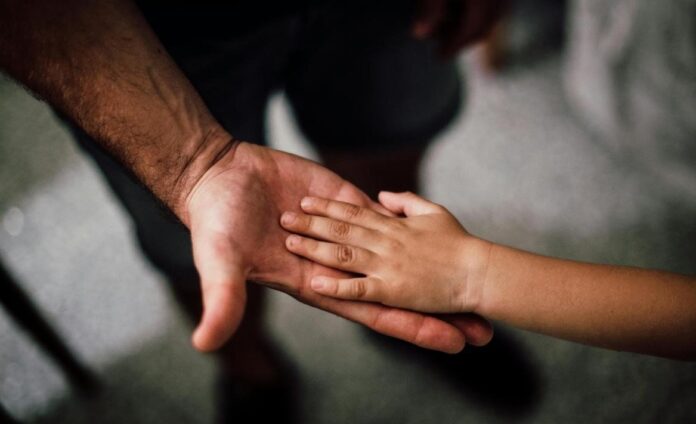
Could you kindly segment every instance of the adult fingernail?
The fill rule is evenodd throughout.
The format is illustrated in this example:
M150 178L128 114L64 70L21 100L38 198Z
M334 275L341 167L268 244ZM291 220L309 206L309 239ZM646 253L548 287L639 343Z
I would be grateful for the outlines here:
M281 219L281 223L284 225L289 225L293 223L296 219L298 215L292 212L286 212L282 214Z
M311 284L311 288L315 290L320 290L325 287L324 286L325 284L323 279L315 277L315 278L312 279Z

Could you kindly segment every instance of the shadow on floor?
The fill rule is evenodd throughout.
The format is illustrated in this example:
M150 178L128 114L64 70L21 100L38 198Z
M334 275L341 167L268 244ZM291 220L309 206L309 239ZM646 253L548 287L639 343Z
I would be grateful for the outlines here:
M54 423L91 424L96 422L104 424L119 423L143 424L148 423L212 423L213 411L213 393L212 384L215 367L211 358L195 352L189 347L183 345L189 341L177 332L171 332L147 345L138 352L123 359L99 372L104 387L92 396L73 396L59 401L30 423Z
M374 332L365 332L369 337L384 347L385 352L401 357L409 362L419 362L424 364L434 372L456 392L475 401L475 404L504 419L521 418L531 415L543 399L543 383L541 374L525 346L510 333L496 328L496 333L492 341L484 347L467 346L461 353L453 355L422 349L396 339L384 336Z

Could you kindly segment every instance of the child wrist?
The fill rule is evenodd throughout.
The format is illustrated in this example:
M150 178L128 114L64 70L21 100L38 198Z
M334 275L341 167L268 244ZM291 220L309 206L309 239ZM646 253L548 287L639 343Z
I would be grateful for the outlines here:
M466 270L466 288L463 292L464 298L462 301L464 308L464 312L479 312L482 304L490 254L493 243L467 234L464 240L464 244L462 262Z

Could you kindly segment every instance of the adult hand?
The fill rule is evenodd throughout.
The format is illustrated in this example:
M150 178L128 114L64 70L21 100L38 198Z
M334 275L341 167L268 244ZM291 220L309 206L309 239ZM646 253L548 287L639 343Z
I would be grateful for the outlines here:
M246 297L246 280L253 280L283 291L304 302L365 325L381 333L396 337L423 347L449 352L459 352L467 341L476 346L490 341L492 331L490 323L474 315L453 316L450 323L434 317L385 306L330 298L316 294L309 286L312 277L319 275L346 277L346 273L323 266L292 254L285 247L285 240L290 233L281 228L279 221L282 210L299 210L300 200L307 195L339 200L373 208L380 208L357 188L330 171L317 164L299 157L246 143L239 143L222 156L203 176L187 196L185 222L191 230L195 262L201 278L205 314L193 337L193 343L199 350L208 351L218 348L232 335L242 319Z
M431 38L438 40L440 53L447 58L454 56L459 50L482 38L491 30L501 13L504 0L418 0L416 16L412 28L412 32L415 37L420 39Z

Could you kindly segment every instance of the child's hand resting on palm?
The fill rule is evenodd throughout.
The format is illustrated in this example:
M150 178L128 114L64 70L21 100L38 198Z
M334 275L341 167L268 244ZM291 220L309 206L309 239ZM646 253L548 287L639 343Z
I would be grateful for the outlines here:
M301 214L284 214L280 222L287 231L303 235L289 235L286 245L291 252L327 266L355 273L356 277L342 280L317 276L310 283L319 294L340 298L377 302L396 307L436 313L469 312L522 329L592 345L682 359L696 360L696 277L655 270L585 263L543 256L482 240L471 236L446 209L410 193L399 194L382 192L379 197L381 205L400 217L390 217L350 204L314 198L303 198Z
M301 204L304 214L285 212L281 218L281 224L287 231L303 235L290 235L285 244L291 252L327 266L355 273L355 278L337 279L326 277L316 277L311 281L312 288L321 294L339 298L378 302L388 305L427 312L451 313L476 311L481 295L490 243L472 237L445 208L410 193L381 192L379 198L384 207L400 217L387 217L371 210L345 203L317 198L304 198Z

